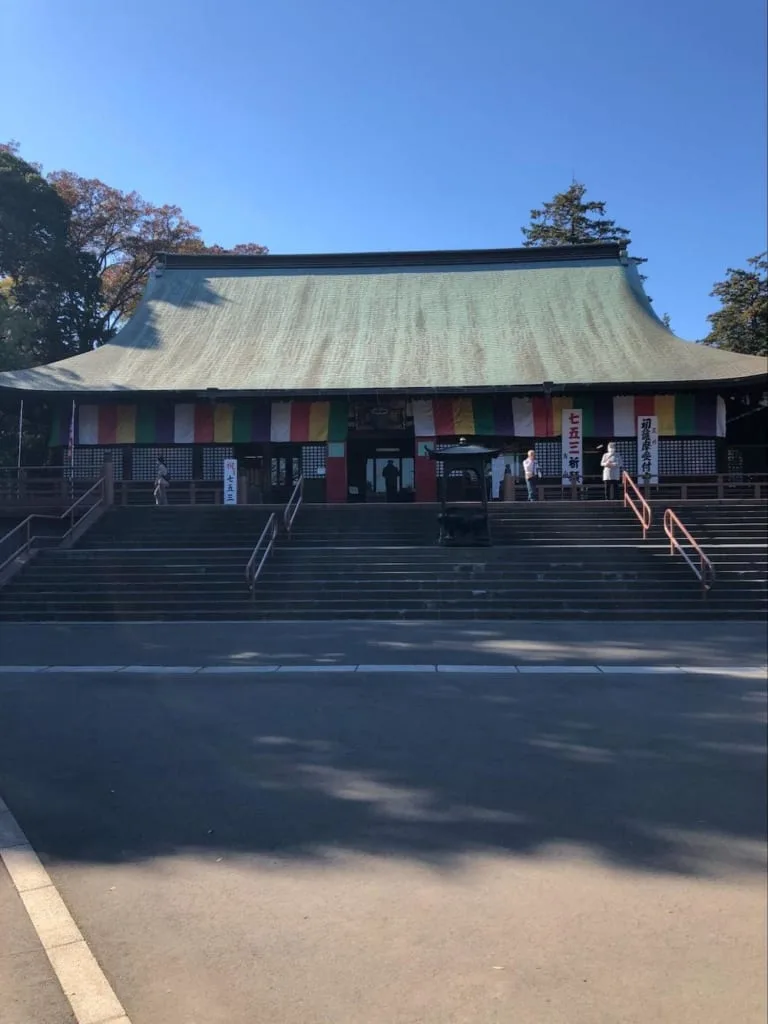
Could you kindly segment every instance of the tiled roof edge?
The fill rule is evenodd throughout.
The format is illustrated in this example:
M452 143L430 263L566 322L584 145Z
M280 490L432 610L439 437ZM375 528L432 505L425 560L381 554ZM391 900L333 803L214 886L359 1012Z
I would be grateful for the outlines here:
M567 246L491 249L313 254L276 254L254 255L158 253L158 258L169 269L267 269L387 267L405 266L420 267L458 265L565 263L604 260L620 260L623 250L617 242Z

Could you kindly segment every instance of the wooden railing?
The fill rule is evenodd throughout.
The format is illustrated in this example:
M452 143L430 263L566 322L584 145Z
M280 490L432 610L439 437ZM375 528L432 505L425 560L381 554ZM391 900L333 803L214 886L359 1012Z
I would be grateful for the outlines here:
M63 475L60 467L42 467L39 477L33 475L33 470L23 470L20 477L16 470L0 472L0 509L30 512L37 508L47 511L63 509L92 486L94 479L70 479ZM768 474L748 474L684 479L664 479L658 484L647 484L641 480L636 481L647 502L725 501L730 500L768 500ZM586 476L576 486L554 479L541 481L536 488L541 501L595 501L604 499L604 484L599 476ZM172 479L167 498L171 505L212 505L224 503L222 481L185 480ZM115 505L154 504L152 481L115 481ZM515 488L515 500L525 500L525 486L517 481Z
M251 599L255 598L255 586L267 560L273 550L275 542L279 534L279 523L276 513L271 513L248 561L245 572L246 581L250 591Z
M679 553L686 562L700 582L702 593L702 599L706 597L714 582L715 572L713 565L700 546L677 516L671 509L666 509L664 515L664 531L670 542L670 554ZM681 535L693 552L693 558L686 550L678 538L677 533Z
M60 544L69 539L75 530L81 528L89 518L93 517L97 509L103 506L105 498L104 480L100 479L81 495L60 516L49 516L34 514L29 516L0 539L0 574L14 561L27 553L38 543L49 540ZM44 524L54 527L69 524L63 533L55 532L49 537L38 532Z
M286 532L290 537L293 523L300 508L303 500L303 492L304 478L302 474L297 482L283 512L283 526Z
M67 504L92 486L95 480L72 479L62 474L61 468L48 467L35 470L26 470L0 471L0 508L31 508L40 507L55 508Z
M665 502L756 500L768 500L768 474L746 474L740 475L722 474L717 476L682 478L662 478L661 482L652 484L636 477L636 484L648 502ZM605 496L605 486L600 475L587 475L574 486L570 483L563 483L558 479L538 481L537 496L540 501L603 501ZM527 499L524 483L515 481L515 501Z
M638 519L641 525L644 540L652 524L652 510L650 505L635 483L627 472L622 473L623 498L624 506L630 508Z

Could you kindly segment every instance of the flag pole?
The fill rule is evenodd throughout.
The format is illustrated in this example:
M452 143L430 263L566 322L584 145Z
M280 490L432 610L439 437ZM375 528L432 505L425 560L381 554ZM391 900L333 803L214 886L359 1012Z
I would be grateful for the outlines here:
M23 416L24 400L21 399L20 404L18 434L17 468L18 475L20 475L22 460L22 446L23 424Z
M74 486L74 455L75 433L75 426L76 404L73 398L72 405L69 434L68 452L69 456L70 486L70 494L73 498Z

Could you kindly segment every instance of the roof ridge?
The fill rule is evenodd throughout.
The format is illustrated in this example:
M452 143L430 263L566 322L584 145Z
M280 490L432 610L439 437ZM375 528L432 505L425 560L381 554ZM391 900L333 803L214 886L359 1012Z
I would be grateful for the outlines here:
M558 246L476 249L396 251L251 255L198 253L173 253L157 252L157 257L170 269L214 268L227 269L267 269L387 267L400 266L490 265L496 264L567 263L600 260L620 260L623 249L618 242Z

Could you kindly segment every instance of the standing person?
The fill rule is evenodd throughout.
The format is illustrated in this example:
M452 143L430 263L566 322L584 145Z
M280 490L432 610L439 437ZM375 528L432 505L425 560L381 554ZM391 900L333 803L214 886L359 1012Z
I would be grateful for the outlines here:
M169 486L168 470L162 458L158 455L157 462L154 489L153 493L156 505L168 505L167 491Z
M393 502L397 500L398 486L398 482L400 474L398 469L394 464L393 460L389 459L382 471L382 475L385 485L387 502Z
M606 453L602 457L601 462L606 500L616 500L618 497L618 483L621 477L623 466L623 462L621 457L616 448L615 441L608 444Z
M492 500L500 500L503 498L503 481L505 473L505 456L500 454L493 459L491 468L492 478Z
M528 501L537 501L535 480L541 477L541 472L537 462L535 450L529 450L527 457L523 463L523 467L528 497Z

